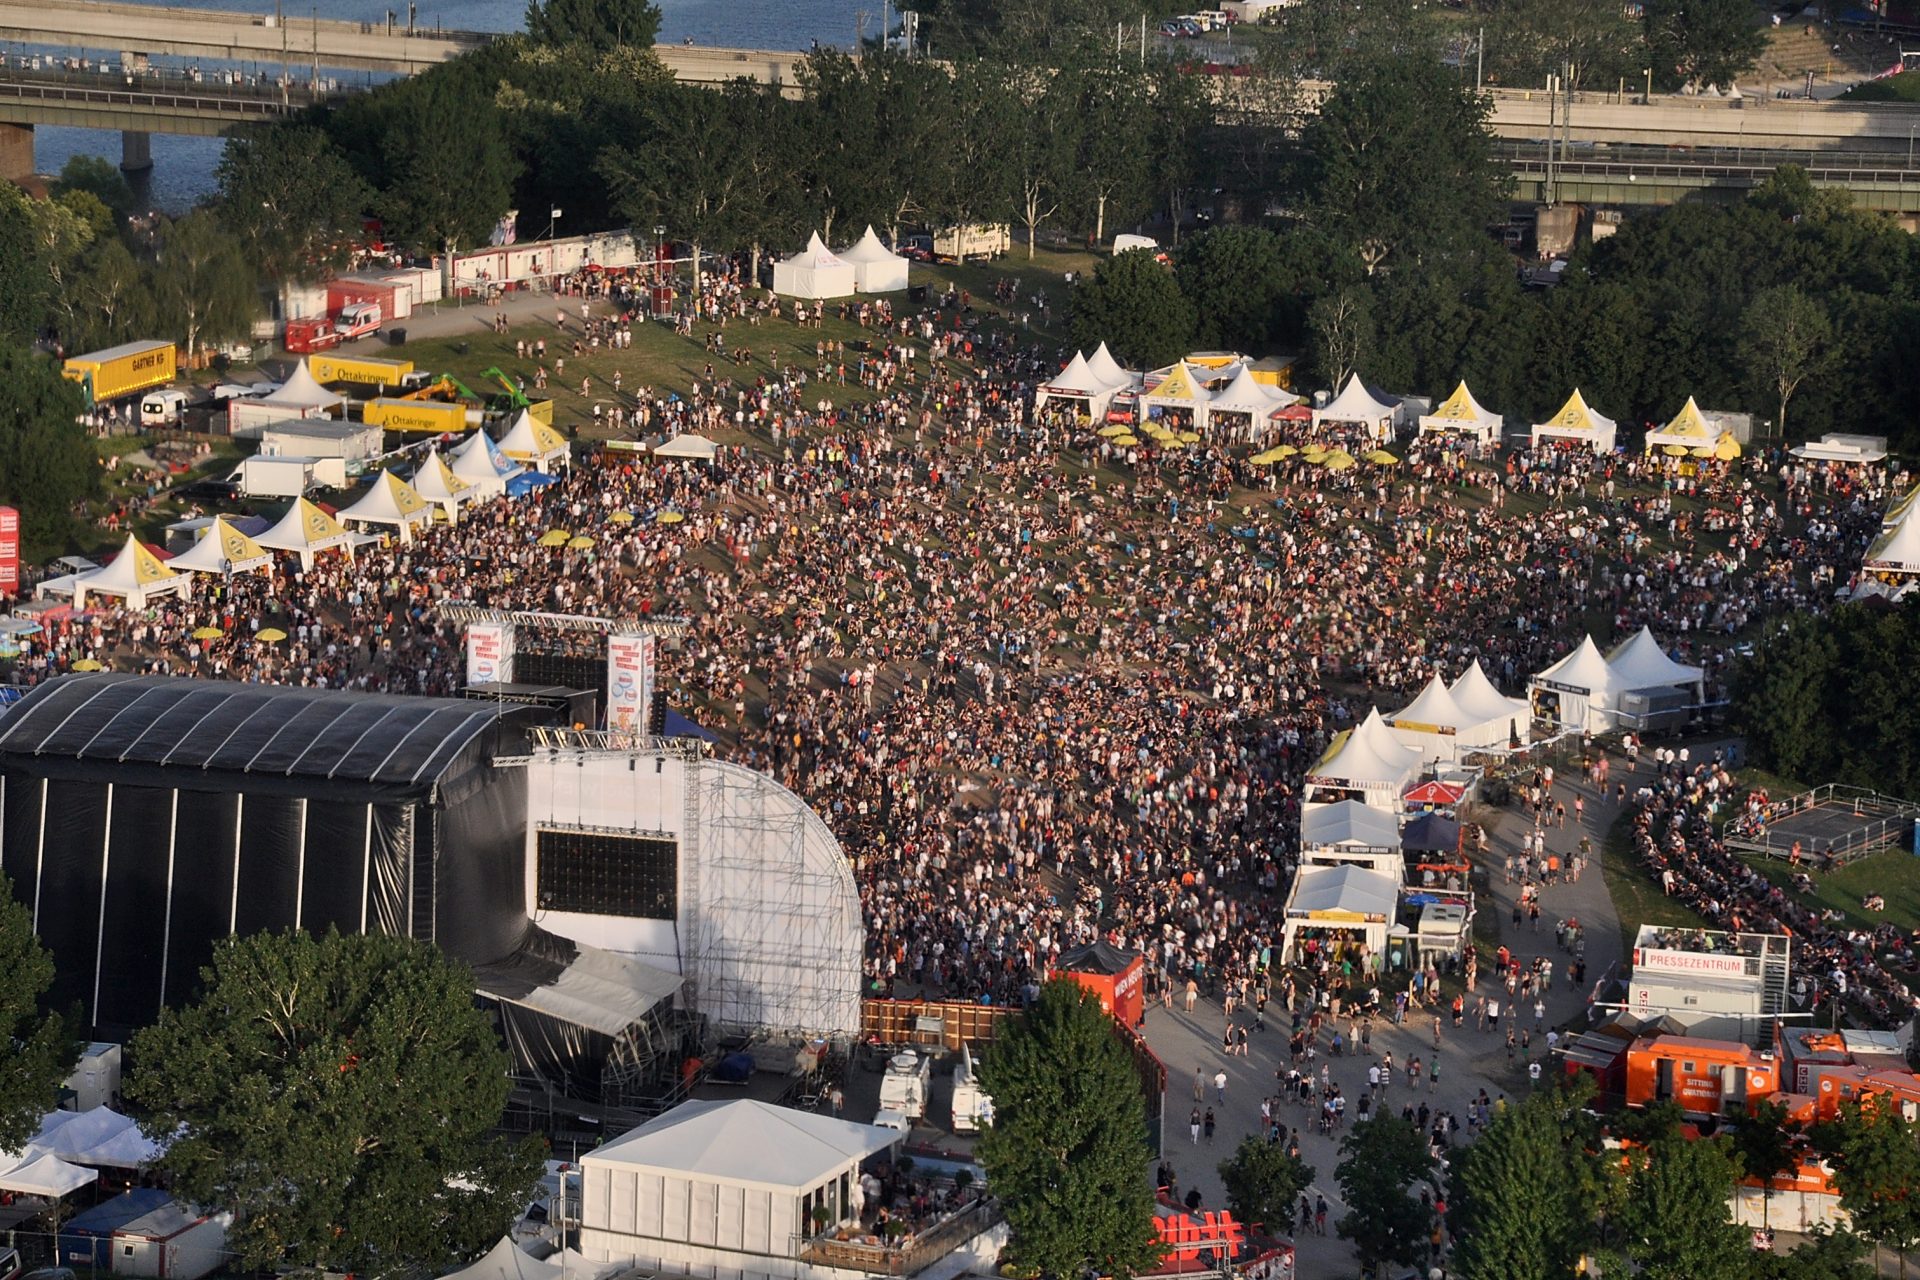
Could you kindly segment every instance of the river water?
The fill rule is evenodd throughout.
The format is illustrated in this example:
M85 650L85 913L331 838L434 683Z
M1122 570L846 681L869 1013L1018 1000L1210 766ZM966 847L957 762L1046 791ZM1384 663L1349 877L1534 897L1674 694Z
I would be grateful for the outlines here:
M661 40L673 43L691 38L697 44L776 49L803 49L816 40L823 45L851 46L860 10L869 10L868 30L877 30L880 0L656 0L662 12ZM150 206L178 213L212 190L214 167L220 155L221 140L153 135L154 168L143 185ZM523 25L525 0L417 0L416 19L420 25L487 31L517 30ZM36 169L56 174L72 154L98 154L118 162L120 141L118 132L42 127L36 131ZM283 0L282 13L296 31L298 17L312 17L385 23L389 9L405 14L405 0ZM190 6L248 12L273 13L273 0L181 0ZM349 79L356 73L340 72L336 78Z

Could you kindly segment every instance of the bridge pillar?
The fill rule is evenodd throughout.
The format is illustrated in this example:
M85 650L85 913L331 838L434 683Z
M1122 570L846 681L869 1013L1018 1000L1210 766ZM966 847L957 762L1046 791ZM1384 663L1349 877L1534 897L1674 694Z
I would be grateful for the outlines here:
M128 130L122 133L123 156L120 167L123 172L144 172L154 167L151 152L151 136L149 132Z
M32 176L35 171L35 138L33 125L0 124L0 180L17 182Z

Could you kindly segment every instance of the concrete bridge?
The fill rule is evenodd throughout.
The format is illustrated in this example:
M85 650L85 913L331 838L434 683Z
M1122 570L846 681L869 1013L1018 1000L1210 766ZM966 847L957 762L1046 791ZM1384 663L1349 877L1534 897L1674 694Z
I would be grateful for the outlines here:
M1574 147L1568 157L1555 159L1549 176L1545 144L1508 143L1499 152L1515 176L1515 200L1532 203L1567 202L1605 206L1662 205L1694 200L1734 200L1762 184L1783 163L1804 166L1814 186L1849 190L1856 206L1893 215L1911 229L1920 217L1920 169L1913 166L1904 152L1881 150L1836 152L1757 148Z

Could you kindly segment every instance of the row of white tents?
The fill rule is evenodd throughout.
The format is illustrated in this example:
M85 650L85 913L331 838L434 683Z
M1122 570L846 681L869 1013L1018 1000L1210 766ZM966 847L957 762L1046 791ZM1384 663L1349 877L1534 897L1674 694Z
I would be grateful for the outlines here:
M773 264L773 291L779 295L810 299L837 298L859 293L899 292L908 288L909 260L888 249L869 225L861 239L849 248L835 254L815 232L801 252Z
M1920 585L1920 500L1920 486L1892 502L1883 518L1881 530L1863 556L1861 575L1853 590L1854 599L1877 594L1899 599Z
M463 505L505 494L510 481L530 468L544 472L567 465L570 449L557 431L523 412L499 443L478 430L446 454L430 449L407 480L391 471L379 471L357 500L333 515L306 498L298 498L276 524L251 537L222 516L210 522L192 546L166 562L131 534L122 549L104 566L46 580L36 590L41 597L69 598L74 608L83 608L89 596L116 599L139 610L158 598L186 595L193 574L226 576L271 568L274 551L292 555L309 571L319 553L337 548L351 557L356 546L387 531L407 544L417 529L439 516L456 523Z
M0 1151L0 1190L57 1199L97 1180L101 1168L132 1170L142 1167L161 1153L165 1145L144 1136L134 1120L106 1106L82 1112L56 1111L43 1114L39 1130L20 1151Z
M1462 763L1470 753L1501 750L1531 738L1531 725L1539 721L1551 729L1590 732L1641 728L1649 706L1696 707L1704 698L1704 670L1670 658L1646 627L1604 655L1589 635L1576 649L1531 679L1528 700L1501 694L1476 661L1449 685L1436 674L1410 704L1386 716L1374 708L1356 727L1338 736L1308 775L1304 800L1307 805L1355 797L1391 815L1403 811L1402 795L1426 768Z

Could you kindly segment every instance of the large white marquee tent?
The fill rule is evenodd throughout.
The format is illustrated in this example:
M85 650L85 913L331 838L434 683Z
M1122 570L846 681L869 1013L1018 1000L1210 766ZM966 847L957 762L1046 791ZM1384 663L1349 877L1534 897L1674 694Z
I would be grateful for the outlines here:
M854 267L856 287L862 293L895 292L907 290L909 281L909 260L887 249L870 224L858 242L838 255L841 261Z
M1397 815L1402 809L1401 795L1407 785L1419 774L1421 754L1397 741L1375 708L1360 725L1336 739L1309 774L1303 800L1308 803L1356 795L1372 807Z
M1400 886L1398 878L1352 863L1342 865L1302 867L1286 901L1282 952L1289 960L1298 956L1299 935L1304 931L1359 932L1370 956L1383 955L1396 912Z
M130 534L122 549L105 566L44 581L38 588L41 595L68 596L76 610L84 608L87 595L94 595L117 599L130 609L143 609L153 598L185 595L191 582L190 575L176 572Z
M849 296L857 291L857 275L854 267L831 252L815 232L802 252L774 264L774 289L776 294L807 299L818 299Z
M297 555L304 570L311 570L315 557L320 551L336 548L343 549L351 560L353 553L353 536L333 517L306 498L299 498L273 527L260 534L255 540L261 546L272 550L292 552Z
M1298 398L1277 387L1260 382L1255 376L1250 366L1241 365L1229 382L1213 393L1208 408L1208 422L1219 429L1242 414L1245 419L1241 438L1248 443L1255 442L1268 426L1273 415L1280 410L1298 402Z
M217 516L192 546L169 562L168 568L225 576L257 569L270 573L272 560L270 553L257 541L232 525L224 516Z
M1649 629L1644 628L1604 657L1590 635L1585 637L1577 648L1531 680L1530 688L1535 719L1586 732L1603 732L1622 725L1621 702L1624 695L1653 690L1690 689L1698 703L1704 691L1704 670L1677 662L1665 653Z
M522 410L509 430L498 443L498 451L507 458L551 475L555 462L567 468L571 461L570 447L556 429L535 419L530 411Z
M421 494L392 472L383 471L377 474L365 493L356 502L340 511L339 518L343 521L392 528L403 544L411 542L415 526L424 526L431 521L433 508Z

